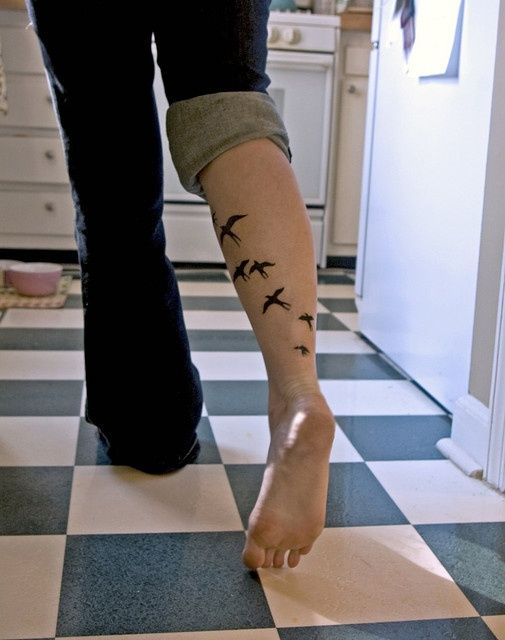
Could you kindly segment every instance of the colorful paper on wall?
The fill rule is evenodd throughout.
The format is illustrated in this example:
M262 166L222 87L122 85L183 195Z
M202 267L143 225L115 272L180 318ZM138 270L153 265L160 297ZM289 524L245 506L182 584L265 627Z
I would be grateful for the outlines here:
M412 76L421 77L437 76L452 77L457 77L459 70L459 55L463 16L463 10L464 0L416 0L416 39L407 63L407 73Z

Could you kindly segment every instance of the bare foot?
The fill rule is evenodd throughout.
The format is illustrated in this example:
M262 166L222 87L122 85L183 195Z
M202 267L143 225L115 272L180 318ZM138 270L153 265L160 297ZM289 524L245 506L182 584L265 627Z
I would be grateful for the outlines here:
M270 403L269 417L271 440L264 477L258 498L250 517L246 541L242 556L244 564L252 569L283 566L286 552L288 567L295 567L299 562L300 556L309 552L313 543L324 529L329 472L329 456L334 436L335 424L333 415L321 393L311 393L286 401Z

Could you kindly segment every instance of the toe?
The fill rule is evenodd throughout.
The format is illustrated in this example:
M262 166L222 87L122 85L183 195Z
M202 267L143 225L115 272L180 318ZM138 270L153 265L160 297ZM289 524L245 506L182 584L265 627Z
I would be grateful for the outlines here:
M288 567L293 568L297 566L300 560L300 554L299 550L295 549L292 549L289 553L287 562L288 562Z
M299 550L300 555L304 555L308 554L311 550L313 546L313 544L310 544L300 549Z
M266 550L265 559L265 560L262 566L264 568L270 568L272 565L275 549L270 548Z
M243 563L250 569L256 569L260 567L264 564L265 560L265 549L257 544L251 536L247 534L247 537L242 556Z
M283 566L284 562L285 550L277 549L274 554L273 565L276 568L280 568Z

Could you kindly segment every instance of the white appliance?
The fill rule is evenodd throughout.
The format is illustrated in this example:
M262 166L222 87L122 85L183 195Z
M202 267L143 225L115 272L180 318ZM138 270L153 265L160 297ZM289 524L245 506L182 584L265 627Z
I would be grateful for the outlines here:
M272 81L267 90L275 102L286 124L293 156L292 165L295 172L310 215L318 264L325 266L324 226L328 216L330 146L336 111L336 91L337 55L340 19L336 16L327 16L302 13L288 13L271 11L269 22L267 73ZM223 256L214 235L208 206L200 197L186 192L180 184L170 156L166 135L162 135L165 174L164 187L165 207L164 216L167 239L167 253L174 262L224 262ZM159 69L157 68L154 83L154 88L162 127L164 127L164 115L168 106Z
M390 45L389 28L395 2L391 0L376 0L371 36L372 44L356 279L356 290L361 332L452 413L457 400L468 393L479 252L493 80L498 0L483 4L475 0L465 0L463 18L459 78L420 79L406 76L401 40Z

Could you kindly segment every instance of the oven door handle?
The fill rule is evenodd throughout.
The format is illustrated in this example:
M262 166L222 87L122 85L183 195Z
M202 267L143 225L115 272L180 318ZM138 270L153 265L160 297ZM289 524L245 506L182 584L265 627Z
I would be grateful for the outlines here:
M268 55L268 63L279 68L291 68L294 66L297 70L325 69L333 67L335 55L329 54L306 52L283 51L275 50L269 50Z

